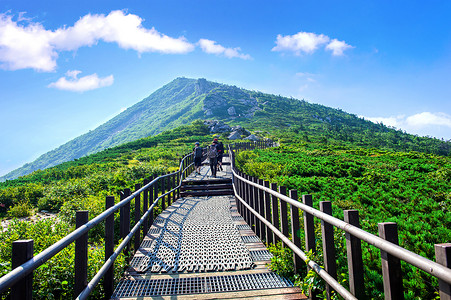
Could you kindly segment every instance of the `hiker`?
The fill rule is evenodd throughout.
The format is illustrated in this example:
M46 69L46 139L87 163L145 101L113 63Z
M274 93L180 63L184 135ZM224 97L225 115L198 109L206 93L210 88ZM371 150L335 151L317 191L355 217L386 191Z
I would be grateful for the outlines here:
M218 154L215 143L212 143L209 147L207 153L207 155L209 159L211 172L213 177L216 177L217 165L217 154Z
M224 146L222 142L218 142L218 139L216 138L215 137L214 142L216 142L216 147L218 154L217 161L218 169L221 171L223 171L222 165L222 161L224 152Z
M202 161L203 150L200 146L200 143L198 142L195 143L195 147L193 150L194 160L195 170L196 174L200 174Z

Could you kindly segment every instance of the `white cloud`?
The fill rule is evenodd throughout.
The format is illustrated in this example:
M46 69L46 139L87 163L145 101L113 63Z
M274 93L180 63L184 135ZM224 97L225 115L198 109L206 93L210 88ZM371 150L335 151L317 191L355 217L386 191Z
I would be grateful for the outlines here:
M287 52L292 52L296 55L307 54L311 54L315 52L320 46L326 45L326 49L333 51L332 55L343 55L343 51L352 47L343 41L339 41L336 39L331 40L327 35L321 34L317 34L309 32L299 32L293 35L282 36L281 34L277 35L276 46L272 48L272 51Z
M23 17L23 13L19 14L18 20L14 21L10 15L0 13L0 66L5 69L12 70L30 68L40 71L53 71L56 67L56 60L60 51L74 51L81 47L94 45L100 41L116 43L122 48L135 50L140 53L147 52L154 52L178 54L190 52L194 49L194 45L190 43L183 37L173 38L158 32L155 28L147 29L142 26L143 21L138 15L126 14L122 11L113 11L106 16L102 14L93 15L89 14L81 18L71 27L63 27L54 31L45 29L41 23L34 23Z
M77 92L82 92L112 85L114 81L113 74L103 78L99 78L96 73L79 78L78 79L78 75L81 71L76 70L66 72L66 77L60 77L57 81L52 83L47 86L50 88L54 88L62 90L72 91Z
M410 116L406 119L406 123L410 126L416 127L433 126L441 126L450 127L451 129L451 116L444 113L437 113L424 112Z
M326 47L326 50L331 50L333 56L340 56L344 55L344 51L351 48L355 48L352 46L347 44L343 41L338 41L337 39L333 39Z
M200 39L198 43L201 48L205 53L219 55L223 55L228 58L240 58L246 60L252 59L251 58L251 56L247 54L243 54L239 52L242 50L238 47L234 48L226 48L216 42L212 40L204 39Z
M451 116L445 113L439 112L435 113L427 112L424 112L408 116L403 115L386 117L363 117L367 120L377 123L382 123L385 125L394 127L398 129L401 129L413 134L418 134L423 136L427 135L441 138L450 139L451 135L449 134L451 127Z
M107 16L102 14L94 15L88 14L75 23L73 27L65 28L61 28L55 31L55 35L53 41L57 48L63 50L75 50L83 46L90 46L96 43L100 40L107 42L117 43L121 48L134 50L141 53L146 52L177 53L186 53L193 50L194 46L188 42L184 37L173 38L158 32L155 28L147 29L142 26L143 19L136 15L130 14L125 14L122 10L113 11Z
M374 123L382 123L387 126L390 126L398 128L402 126L403 125L405 120L405 116L403 115L399 115L401 116L380 117L364 117L365 119L370 121Z
M51 43L52 35L51 31L47 31L41 24L29 22L27 26L23 26L12 20L11 16L0 13L0 66L5 69L10 70L14 70L30 68L40 71L51 71L55 69L56 65L56 59L58 55L54 47Z

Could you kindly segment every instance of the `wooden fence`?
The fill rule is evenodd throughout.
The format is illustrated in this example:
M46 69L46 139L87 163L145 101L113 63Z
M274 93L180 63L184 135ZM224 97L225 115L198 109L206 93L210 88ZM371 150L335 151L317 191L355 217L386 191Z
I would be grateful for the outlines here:
M346 299L366 299L361 240L381 250L381 261L385 299L404 299L404 294L401 269L401 260L406 262L424 271L437 278L439 282L440 299L451 300L451 243L435 244L436 262L427 259L398 246L397 224L392 222L378 224L379 237L360 229L358 210L344 210L344 220L337 219L332 216L332 205L330 201L321 201L319 210L313 208L312 195L303 195L299 198L296 190L287 191L286 187L277 185L245 174L237 169L235 165L235 154L240 151L272 146L267 143L239 143L230 146L229 153L231 160L233 175L233 183L238 210L245 220L263 241L274 244L281 240L284 244L293 250L294 254L293 260L296 271L301 269L305 264L302 260L326 282L327 296L330 300L332 289ZM334 228L345 231L349 281L349 288L342 286L337 280L337 271L334 238ZM306 252L317 250L314 222L315 217L321 220L321 235L324 261L320 265L307 257ZM300 210L302 214L305 237L305 251L301 250L301 241L297 233L301 229L300 222Z
M33 256L33 240L21 240L13 242L12 249L12 271L0 278L0 295L11 287L10 300L32 300L32 289L33 271L50 259L70 244L75 242L75 254L74 269L75 283L73 296L77 299L87 299L89 295L102 278L106 299L110 299L114 289L113 280L114 262L120 253L124 251L129 251L133 239L134 251L138 249L142 239L153 222L154 210L159 204L163 210L179 197L182 180L188 176L194 169L192 153L188 153L180 160L179 171L162 175L157 177L153 176L143 180L143 184L136 184L133 194L131 189L126 189L120 193L120 200L116 205L114 196L107 196L105 200L105 211L89 221L88 211L76 211L76 229L68 235L59 241L35 256ZM88 231L103 221L105 222L105 262L97 274L88 282L87 274L88 266ZM114 250L114 214L119 211L120 215L119 223L121 243ZM131 218L131 203L134 198L134 227L130 230Z

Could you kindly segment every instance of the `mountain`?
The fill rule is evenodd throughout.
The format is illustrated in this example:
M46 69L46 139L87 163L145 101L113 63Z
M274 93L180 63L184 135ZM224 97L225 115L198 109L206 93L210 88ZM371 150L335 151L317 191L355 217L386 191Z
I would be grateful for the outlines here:
M233 86L217 83L201 79L177 78L94 130L80 136L55 149L44 154L37 159L1 177L0 181L13 179L30 173L36 170L47 168L115 146L159 133L199 119L215 119L246 126L255 130L287 130L305 133L306 140L314 136L325 140L340 140L360 144L364 146L385 147L396 149L421 151L447 155L451 152L450 143L428 138L420 138L380 124L375 124L343 111L316 104L312 104L305 101L247 90Z

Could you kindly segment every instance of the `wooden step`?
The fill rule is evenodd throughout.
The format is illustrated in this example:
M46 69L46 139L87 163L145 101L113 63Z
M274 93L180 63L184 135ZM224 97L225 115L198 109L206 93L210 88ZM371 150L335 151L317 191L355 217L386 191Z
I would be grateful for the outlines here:
M193 196L191 197L202 196L213 196L230 195L234 195L234 194L233 190L213 190L207 191L204 190L200 191L186 191L180 192L180 196L182 197L186 197Z
M184 180L182 183L182 185L203 185L222 184L227 184L232 183L232 179L228 178L210 178L212 179L198 180Z
M228 189L233 190L233 186L230 182L230 184L218 184L200 185L182 185L181 188L182 191L191 190L209 190Z

